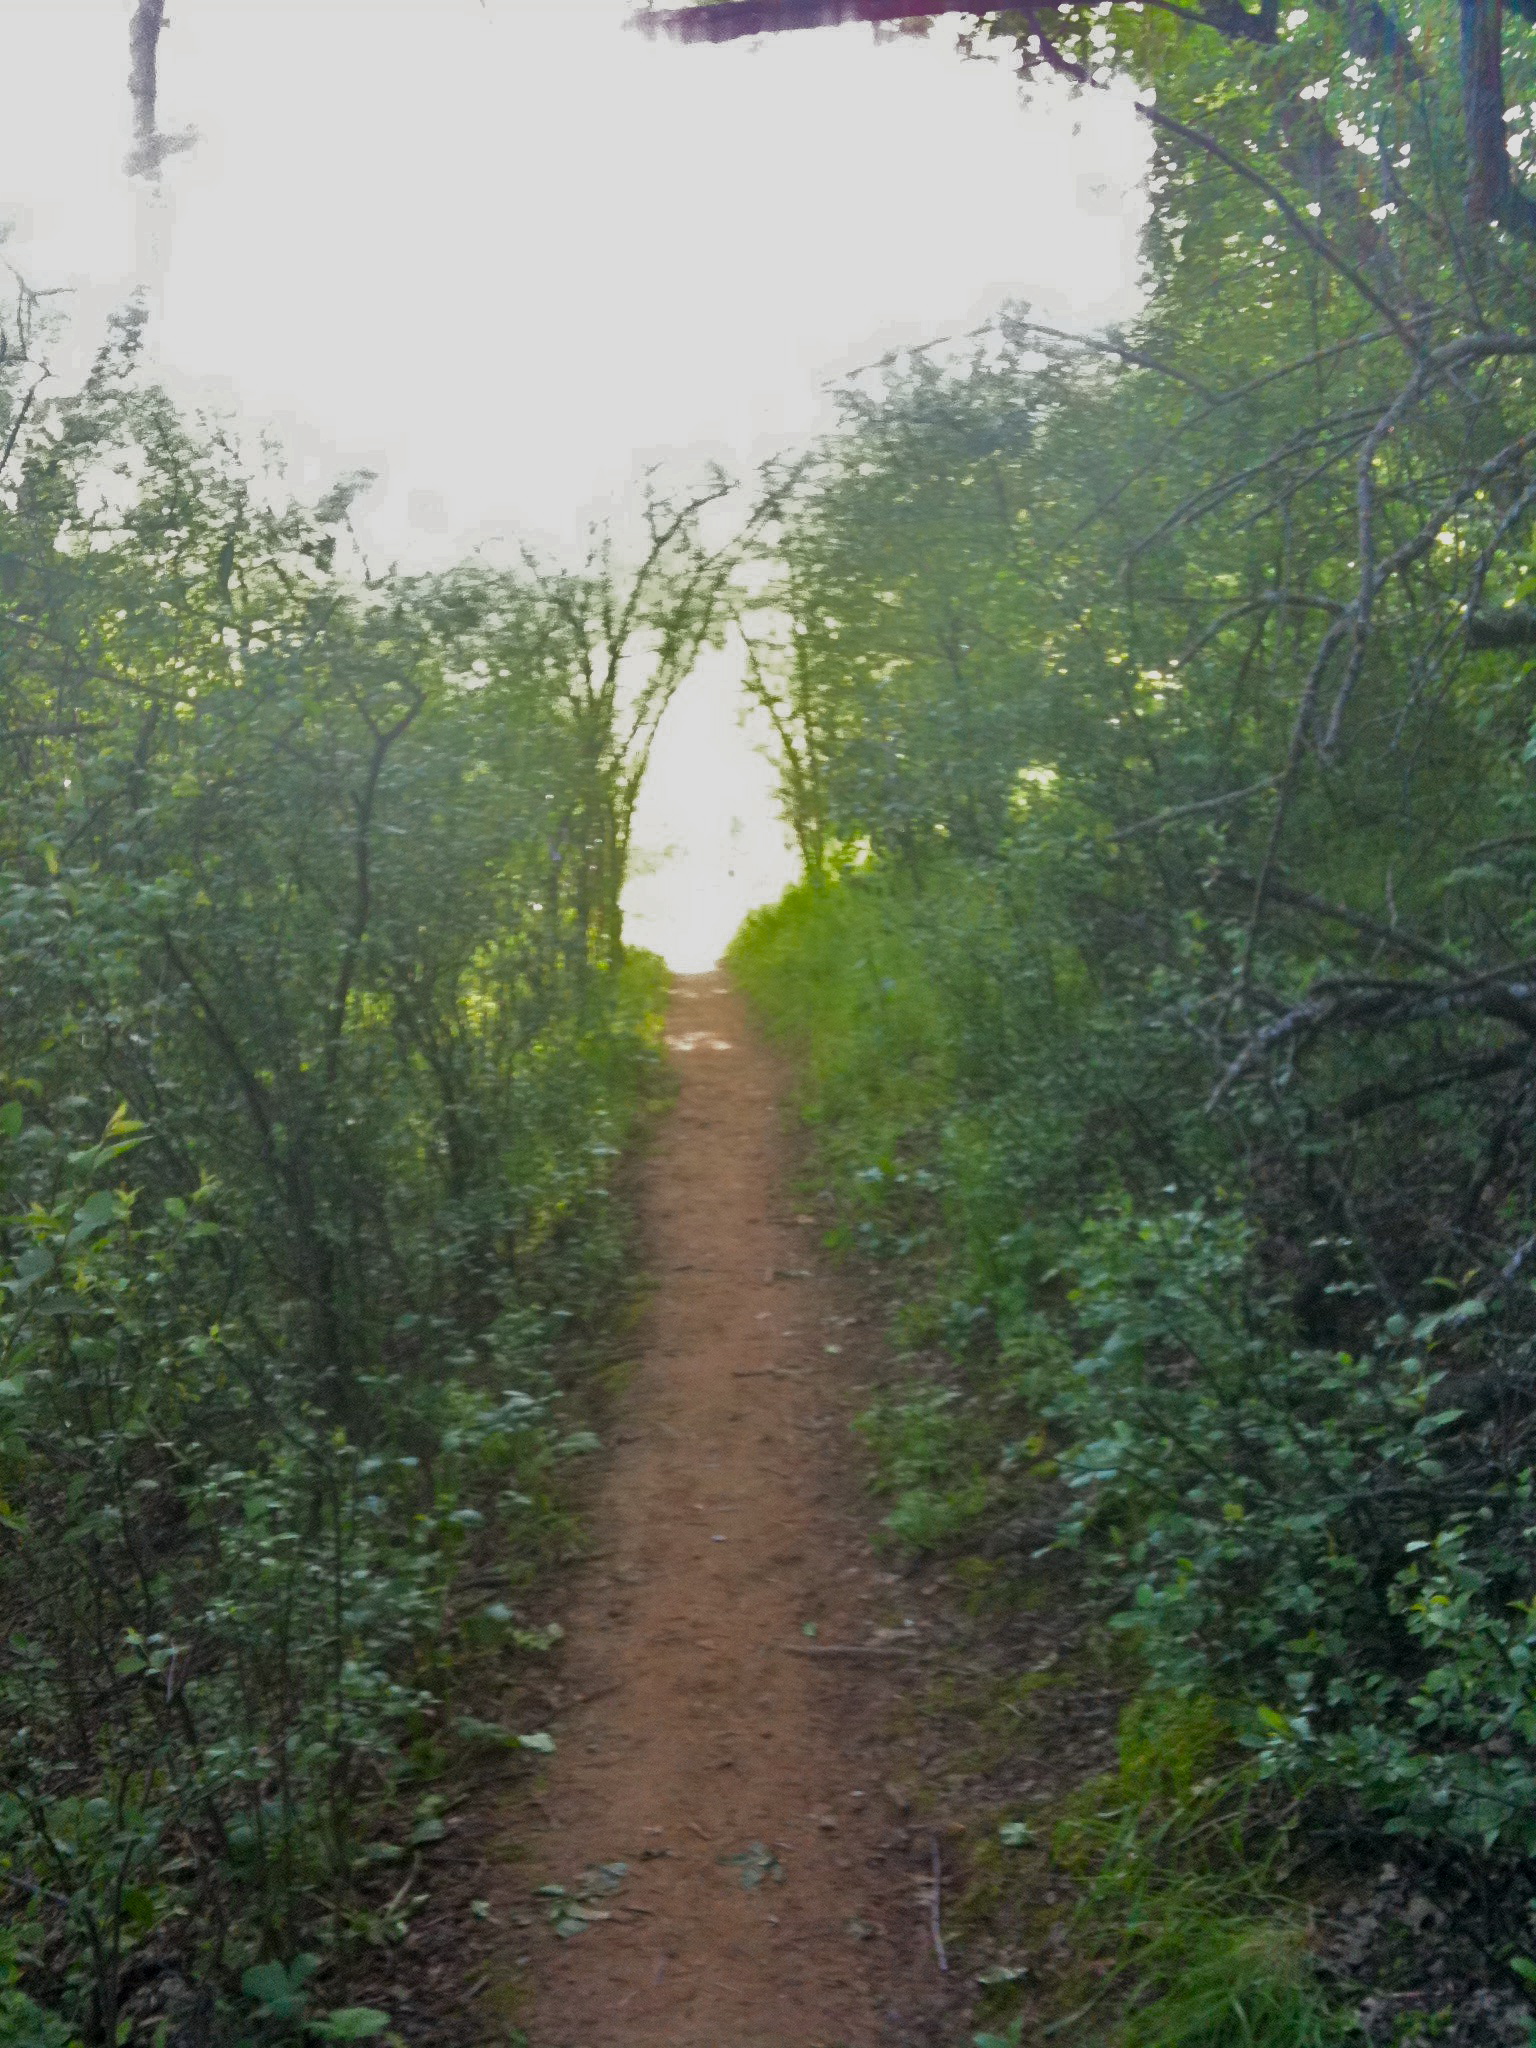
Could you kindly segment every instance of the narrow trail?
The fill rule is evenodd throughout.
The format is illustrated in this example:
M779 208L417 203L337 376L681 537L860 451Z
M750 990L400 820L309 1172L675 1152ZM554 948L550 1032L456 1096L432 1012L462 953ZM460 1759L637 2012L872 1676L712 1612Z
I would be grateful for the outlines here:
M929 1850L903 1827L886 1757L888 1703L907 1666L898 1582L878 1569L860 1513L848 1442L850 1358L872 1341L841 1278L811 1270L809 1218L794 1218L775 1061L752 1037L740 1000L717 973L676 982L668 1037L680 1090L645 1166L644 1216L654 1296L591 1531L596 1549L570 1614L558 1748L538 1803L545 1821L525 1866L531 2008L520 2018L536 2048L869 2048L920 2039L921 1975L935 1973L921 1886ZM581 1907L563 1936L550 1925L552 1882ZM845 1644L882 1646L874 1656L838 1657Z

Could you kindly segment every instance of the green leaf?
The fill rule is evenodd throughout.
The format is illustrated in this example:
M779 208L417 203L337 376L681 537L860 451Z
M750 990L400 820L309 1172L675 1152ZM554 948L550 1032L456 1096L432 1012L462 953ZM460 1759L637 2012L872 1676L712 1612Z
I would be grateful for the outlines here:
M155 1903L152 1894L142 1887L126 1886L121 1895L122 1911L127 1920L141 1933L147 1932L154 1926L156 1918Z
M600 1438L591 1430L580 1430L566 1437L554 1446L554 1454L562 1458L586 1455L601 1448Z
M116 1220L119 1209L118 1197L112 1191L98 1190L90 1195L74 1214L75 1223L81 1231L89 1231L97 1229Z
M296 2018L301 2014L307 2001L303 1986L307 1973L290 1978L289 1971L280 1963L272 1962L248 1968L241 1977L241 1989L246 1996L260 2004L269 2015L278 2019Z
M286 1967L279 1963L274 1962L248 1967L241 1977L241 1987L246 1996L266 2002L289 1996L290 1988Z
M0 1106L0 1136L13 1139L20 1135L23 1125L24 1113L20 1102L11 1101Z
M322 2020L311 2023L309 2031L321 2039L347 2041L372 2037L384 2031L389 2025L389 2014L377 2009L359 2006L335 2009Z
M518 1740L512 1732L499 1725L471 1715L461 1715L454 1722L455 1731L462 1740L507 1748L515 1746Z
M563 1639L564 1631L559 1623L550 1623L539 1627L514 1629L512 1639L517 1648L527 1651L541 1653L547 1651Z
M524 1735L520 1734L516 1738L517 1745L524 1750L545 1754L553 1754L556 1749L556 1742L552 1735L542 1730Z

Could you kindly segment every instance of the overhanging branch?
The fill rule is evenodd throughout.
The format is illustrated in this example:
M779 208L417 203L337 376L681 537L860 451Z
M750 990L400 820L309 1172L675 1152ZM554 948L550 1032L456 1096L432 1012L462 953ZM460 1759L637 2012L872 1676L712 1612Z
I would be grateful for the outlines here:
M951 14L977 15L988 10L972 4L913 5L913 0L717 0L717 4L683 8L640 11L631 18L632 25L649 36L663 36L682 41L721 42L788 30L827 28L855 23L881 23Z

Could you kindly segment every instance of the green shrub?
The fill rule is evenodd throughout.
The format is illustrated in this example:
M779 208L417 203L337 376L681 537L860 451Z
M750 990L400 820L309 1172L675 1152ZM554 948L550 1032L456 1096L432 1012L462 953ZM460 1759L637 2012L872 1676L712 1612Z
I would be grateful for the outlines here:
M348 492L307 510L250 474L223 432L193 428L137 376L130 318L81 392L19 425L0 508L0 1289L0 1893L28 1917L0 2005L15 2038L119 2044L194 2022L202 2040L250 2037L240 1983L271 1989L302 1953L328 1965L304 2024L314 2038L366 2038L388 2020L340 1997L359 1950L403 1936L410 1908L390 1865L429 1840L408 1799L450 1759L460 1694L483 1658L537 1657L550 1642L510 1605L568 1528L560 1465L592 1444L567 1400L581 1356L619 1297L625 1249L611 1175L657 1057L663 964L622 950L616 924L631 765L570 636L566 586L477 566L440 578L365 583L338 570ZM648 632L667 608L664 568L646 593ZM507 1597L469 1590L489 1570Z

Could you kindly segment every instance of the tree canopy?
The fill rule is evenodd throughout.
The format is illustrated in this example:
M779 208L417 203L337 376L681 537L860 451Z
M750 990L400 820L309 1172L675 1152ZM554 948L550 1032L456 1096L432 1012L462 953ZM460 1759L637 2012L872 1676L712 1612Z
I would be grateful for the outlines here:
M1170 19L1236 46L1273 47L1287 34L1279 0L1262 0L1255 9L1234 0L1053 0L1020 9L989 10L954 5L904 5L901 0L703 0L703 5L644 11L633 18L638 29L684 41L712 42L859 22L924 24L942 16L965 14L977 23L977 35L1012 48L1025 75L1045 69L1084 85L1102 85L1117 68L1158 85L1173 82L1183 59L1165 31ZM1517 180L1505 142L1509 100L1505 77L1506 19L1528 26L1536 17L1532 0L1460 0L1456 42L1467 211L1476 224L1497 221L1524 235L1536 234L1536 204ZM1425 61L1435 48L1407 35L1404 17L1381 0L1323 0L1318 10L1334 15L1351 46L1372 63L1384 60L1404 86L1423 78ZM1142 110L1154 123L1160 119L1148 100Z

